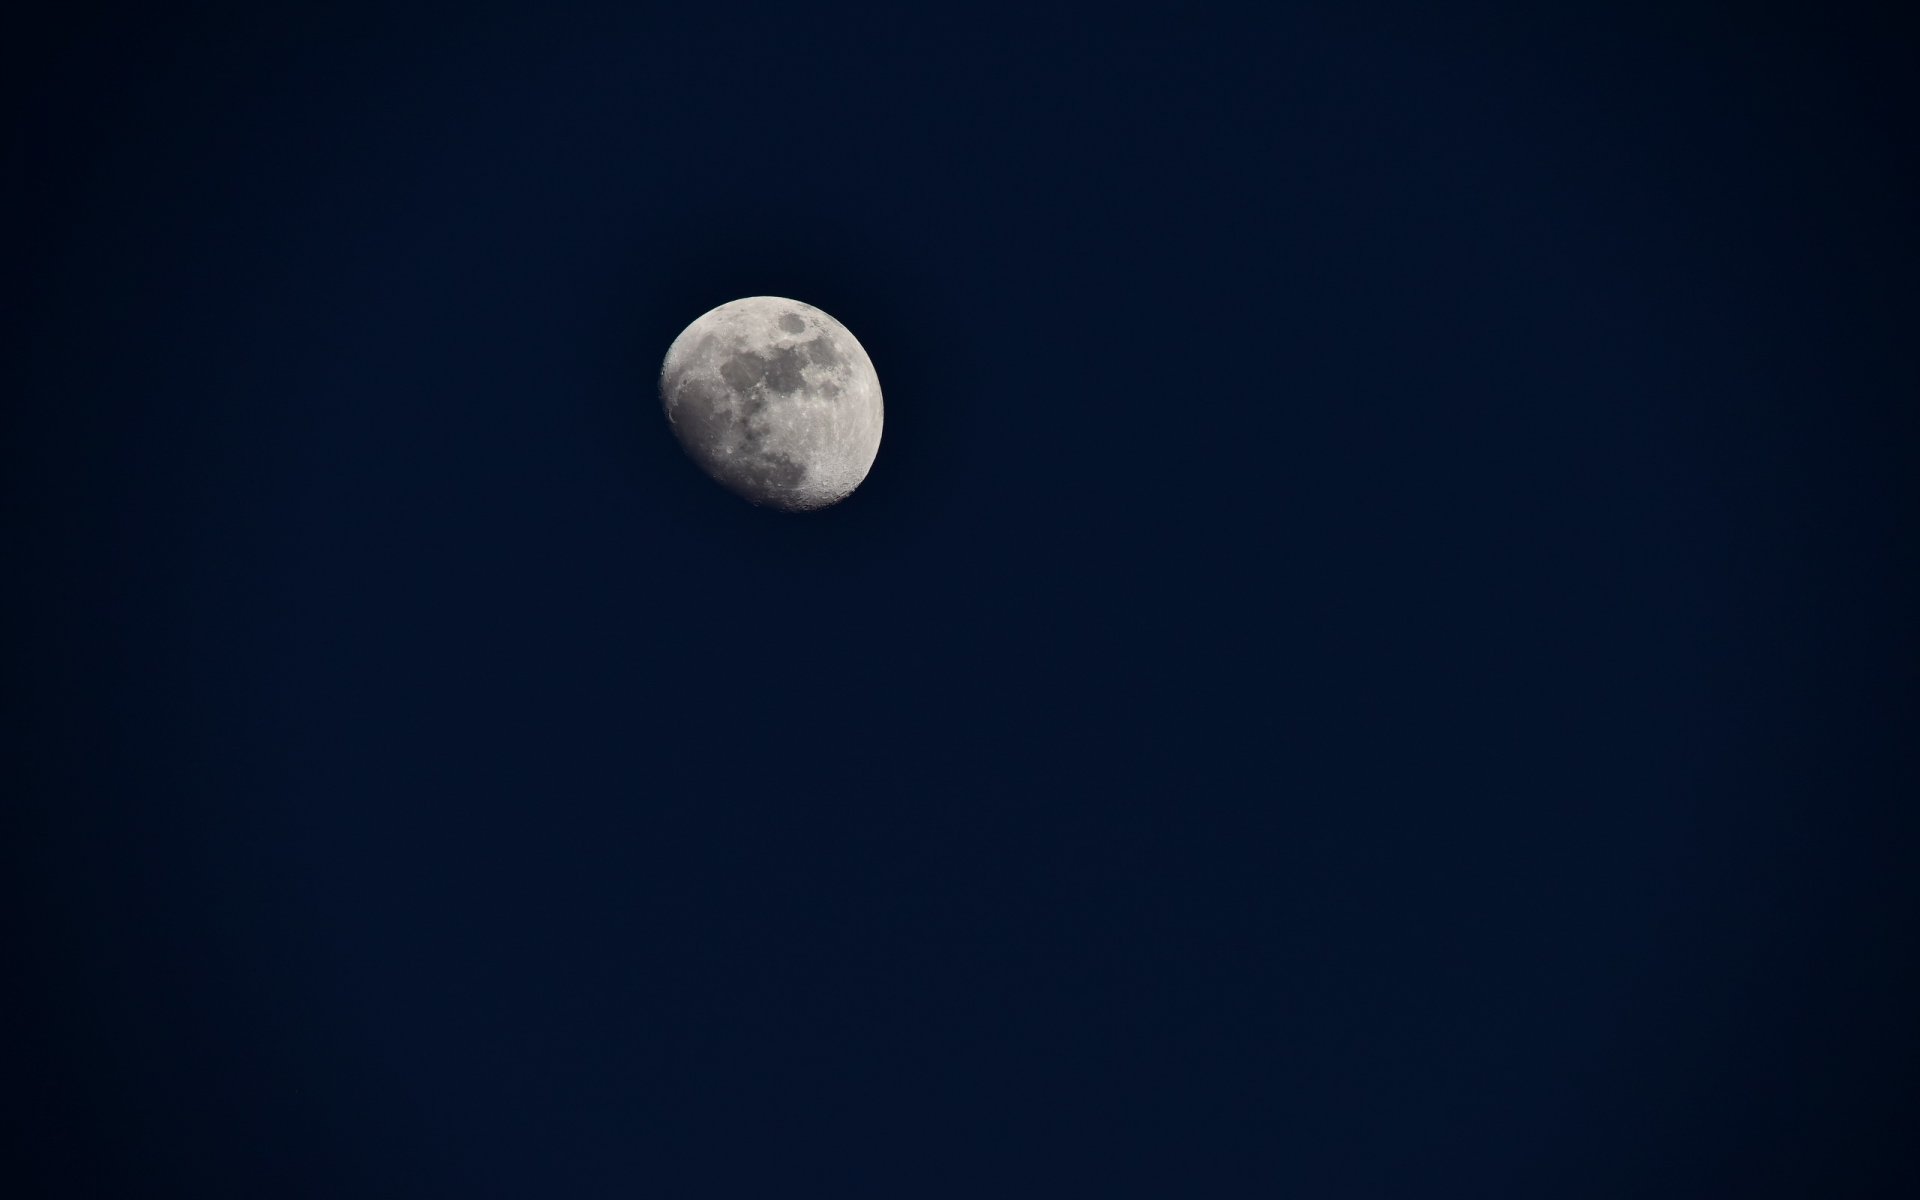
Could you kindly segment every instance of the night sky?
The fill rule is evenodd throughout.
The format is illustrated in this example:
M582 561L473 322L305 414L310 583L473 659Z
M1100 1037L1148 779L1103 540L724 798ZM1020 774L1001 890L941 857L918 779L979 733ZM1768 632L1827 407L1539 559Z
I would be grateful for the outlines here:
M478 3L53 8L4 36L7 324L0 454L6 968L6 1194L28 1198L693 1197L1843 1197L1920 1194L1920 853L1920 527L1920 188L1914 184L1913 41L1894 7L1655 4L1046 7ZM710 306L761 293L817 304L861 339L886 389L885 442L861 490L823 513L756 510L707 480L673 441L655 387L667 343Z

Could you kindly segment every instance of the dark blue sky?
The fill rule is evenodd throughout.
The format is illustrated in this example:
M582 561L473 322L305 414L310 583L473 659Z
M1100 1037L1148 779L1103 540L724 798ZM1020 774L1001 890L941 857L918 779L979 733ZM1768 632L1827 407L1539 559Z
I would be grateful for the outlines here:
M9 39L10 379L1 434L8 626L7 878L19 887L19 1196L1776 1196L1912 1195L1914 887L1916 260L1909 37L1871 9L1608 5L1032 11L478 3L291 15L275 6L91 9ZM841 507L803 517L752 509L708 482L674 445L652 389L667 342L707 307L752 293L793 296L832 312L867 346L887 393L886 439L869 481Z

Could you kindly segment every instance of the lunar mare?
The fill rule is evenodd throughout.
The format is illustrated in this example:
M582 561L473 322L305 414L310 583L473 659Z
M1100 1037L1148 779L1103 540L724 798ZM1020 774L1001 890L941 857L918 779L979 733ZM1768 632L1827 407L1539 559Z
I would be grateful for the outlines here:
M843 325L821 310L792 299L757 295L718 306L693 321L669 346L660 374L660 396L670 425L685 451L716 481L754 504L795 512L823 508L844 499L864 480L877 454L883 425L883 405L877 374L864 348Z

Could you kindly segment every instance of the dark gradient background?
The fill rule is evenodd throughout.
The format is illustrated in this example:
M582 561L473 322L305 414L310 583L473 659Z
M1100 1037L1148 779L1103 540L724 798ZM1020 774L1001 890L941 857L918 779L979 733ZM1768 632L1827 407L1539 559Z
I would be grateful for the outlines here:
M1892 6L1346 6L1105 11L467 3L294 13L270 4L75 10L7 34L5 568L8 1195L26 1197L1914 1196L1916 1070L1916 331L1911 40ZM840 508L799 518L750 508L708 482L676 449L653 390L665 345L708 306L764 292L819 304L864 341L887 389L887 435L869 482Z

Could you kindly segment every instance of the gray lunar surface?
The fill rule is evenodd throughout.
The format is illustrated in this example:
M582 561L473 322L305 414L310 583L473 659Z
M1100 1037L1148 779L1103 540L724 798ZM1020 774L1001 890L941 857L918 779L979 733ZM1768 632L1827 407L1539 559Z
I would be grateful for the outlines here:
M847 497L864 480L877 454L884 420L881 392L874 366L860 343L835 318L803 302L759 295L722 304L694 320L669 346L660 374L660 393L669 423L684 449L716 481L755 504L791 511L820 509Z

